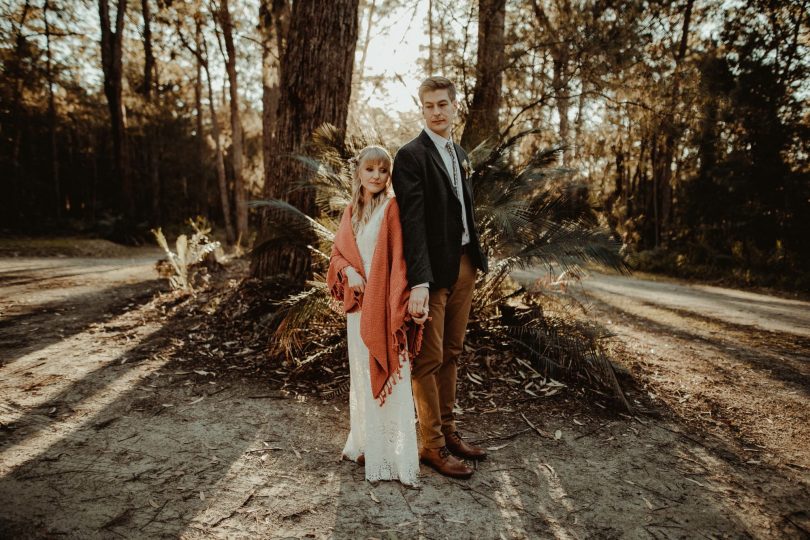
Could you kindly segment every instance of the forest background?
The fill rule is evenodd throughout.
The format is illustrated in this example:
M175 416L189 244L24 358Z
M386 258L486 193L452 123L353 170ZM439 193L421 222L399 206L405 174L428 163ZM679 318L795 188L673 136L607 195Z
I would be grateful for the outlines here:
M0 201L0 231L4 235L96 235L127 243L151 242L150 228L178 230L190 216L205 215L225 242L249 245L262 228L262 213L248 207L249 200L282 197L312 216L318 212L312 195L288 190L308 172L302 163L290 157L307 153L312 132L327 121L341 132L381 141L393 151L422 129L416 93L420 78L440 73L457 82L461 112L455 136L468 151L534 128L516 150L515 161L542 148L561 146L558 165L568 171L558 187L619 238L631 267L692 277L809 291L810 169L807 1L491 0L336 0L332 2L269 0L3 0L0 9L0 165L3 197Z

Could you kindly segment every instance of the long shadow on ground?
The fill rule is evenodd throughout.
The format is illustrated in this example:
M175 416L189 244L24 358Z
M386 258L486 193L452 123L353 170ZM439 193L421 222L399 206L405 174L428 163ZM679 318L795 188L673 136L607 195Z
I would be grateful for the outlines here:
M469 482L450 480L423 468L421 490L409 490L396 483L369 484L356 464L337 461L349 427L346 402L283 399L259 379L225 375L240 371L237 359L217 355L205 366L199 357L216 350L217 342L205 347L190 339L166 360L160 352L168 339L176 342L192 335L205 320L202 315L171 318L123 356L108 359L107 367L92 370L42 407L57 407L69 397L76 410L38 424L34 412L27 411L0 450L0 467L6 458L17 460L0 478L0 537L79 537L289 538L314 537L355 538L361 537L482 538L515 537L559 538L628 536L636 538L691 537L695 531L723 537L746 537L764 529L760 515L748 516L740 502L754 496L760 504L766 495L748 493L745 474L759 475L776 500L791 502L779 511L790 513L808 503L807 492L768 472L740 470L719 444L713 447L651 423L581 411L581 405L550 402L527 404L518 411L550 432L561 429L561 439L539 438L533 431L501 442L490 438L526 427L517 414L465 414L461 427L475 437L492 440L491 455ZM108 390L137 371L140 376L111 396ZM473 404L462 398L460 406L468 411ZM578 414L581 422L573 423L570 414Z
M0 358L0 368L20 357L31 354L64 340L68 337L85 331L94 324L101 324L112 319L126 309L134 309L148 302L157 291L166 289L165 282L157 280L115 286L26 308L25 312L0 319L0 348L3 352Z

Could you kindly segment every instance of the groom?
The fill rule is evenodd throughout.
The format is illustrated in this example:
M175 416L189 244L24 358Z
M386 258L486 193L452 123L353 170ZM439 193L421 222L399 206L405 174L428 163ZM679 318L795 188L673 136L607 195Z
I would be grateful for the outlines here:
M485 451L463 440L456 428L454 418L458 358L462 351L477 269L487 271L487 260L482 251L475 226L468 175L471 171L468 156L462 148L453 142L451 132L457 109L456 91L452 82L443 77L431 77L422 82L419 92L425 129L397 152L393 165L392 180L400 210L408 281L411 288L409 311L415 318L427 312L430 318L425 326L422 348L413 365L412 384L421 433L420 460L442 474L458 478L469 478L474 471L458 458L481 460L487 456Z

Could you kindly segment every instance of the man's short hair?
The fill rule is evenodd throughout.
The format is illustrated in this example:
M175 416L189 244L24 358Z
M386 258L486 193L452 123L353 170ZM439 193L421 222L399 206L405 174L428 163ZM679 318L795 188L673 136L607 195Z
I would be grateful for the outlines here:
M454 102L456 101L456 90L454 84L447 78L440 76L432 76L424 80L421 84L418 91L420 102L422 101L423 92L443 89L447 89L450 100Z

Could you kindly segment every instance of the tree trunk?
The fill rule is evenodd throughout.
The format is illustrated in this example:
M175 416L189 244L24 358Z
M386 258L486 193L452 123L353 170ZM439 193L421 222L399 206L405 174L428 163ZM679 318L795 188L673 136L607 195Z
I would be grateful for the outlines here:
M149 100L151 96L152 80L152 73L154 69L155 61L153 53L151 38L151 17L149 0L141 0L142 15L143 21L144 65L143 95Z
M503 70L505 59L505 42L504 38L505 22L505 8L506 0L479 0L479 19L476 79L471 106L461 139L461 146L471 150L487 139L494 143L499 136L499 116Z
M115 167L121 189L121 201L120 206L127 218L134 218L135 210L134 197L128 165L128 150L126 140L126 115L122 95L122 54L123 32L127 0L118 0L115 27L115 32L110 27L108 0L98 0L101 34L102 65L104 76L104 90L110 112L114 154Z
M368 15L364 17L365 23L365 27L359 62L354 71L352 85L352 94L350 98L349 119L352 123L349 129L353 129L362 124L361 120L358 113L358 106L359 94L361 90L366 66L370 40L374 26L374 17L376 10L376 0L370 0L368 8Z
M353 86L354 88L358 88L362 82L364 74L369 46L374 20L374 16L376 8L376 0L371 0L368 12L368 18L366 27L364 37L360 60L354 78L355 82Z
M204 161L205 151L205 144L203 128L202 83L202 63L200 55L195 55L196 63L196 76L194 88L195 109L196 145L196 173L197 179L194 191L195 207L195 213L199 215L207 214L208 210L208 192L206 178ZM201 22L198 17L195 17L195 47L197 51L201 51L202 31Z
M532 4L536 19L548 38L553 70L552 84L559 120L559 135L560 141L563 146L562 157L563 166L567 166L570 159L570 152L568 148L569 138L569 125L568 114L570 106L569 85L569 45L562 37L559 27L554 27L544 10L537 0L533 0ZM570 4L566 3L564 9L570 10ZM561 12L560 17L564 16Z
M563 146L562 157L563 166L567 166L570 160L569 137L569 121L568 116L570 105L570 98L568 92L567 70L568 66L568 52L565 44L560 44L558 48L552 52L553 62L553 71L552 86L554 89L556 106L559 118L559 135L560 141Z
M46 45L46 73L48 84L48 118L50 142L51 179L54 190L55 204L55 215L58 220L62 215L62 199L59 172L58 154L56 130L56 110L54 92L54 85L52 65L51 34L48 13L50 6L49 0L45 0L43 8L43 15L45 27Z
M208 60L207 47L203 41L204 56L200 56L206 76L208 90L209 106L212 122L212 133L215 143L216 166L221 205L226 232L226 242L230 245L235 244L235 235L231 217L230 203L221 140L220 127L216 110L215 99L211 79Z
M283 44L289 23L289 5L287 0L261 0L259 20L262 42L262 81L263 85L262 106L262 153L264 169L264 193L267 198L271 197L269 189L274 179L272 168L272 163L274 132L277 120L280 91L281 59L283 52Z
M434 35L433 12L433 0L428 0L428 11L427 15L428 31L428 48L427 71L428 76L434 76Z
M14 36L15 54L12 62L8 62L5 66L4 75L14 81L12 96L12 120L14 128L12 139L11 161L12 165L11 178L12 182L9 195L11 200L11 204L6 203L6 210L15 215L17 220L21 220L23 215L22 202L25 189L25 180L20 157L23 135L23 127L26 123L23 118L23 111L22 94L26 79L24 69L24 55L29 54L25 28L26 20L31 10L30 0L25 1L19 23L13 20L10 21L14 29Z
M219 14L219 22L222 29L227 54L226 59L226 69L229 83L230 113L232 133L232 161L234 176L234 195L236 215L238 240L240 243L248 240L248 223L247 192L244 180L243 163L243 136L240 118L235 46L233 39L233 26L229 10L228 0L221 0Z
M309 215L316 215L315 194L308 190L298 190L288 194L289 183L307 174L304 166L289 156L302 153L313 130L327 121L345 132L358 30L358 0L334 0L328 10L317 0L295 0L281 66L281 90L278 116L275 128L270 168L273 176L264 188L268 196L286 200ZM252 269L254 275L262 278L276 274L285 274L301 285L310 274L311 255L305 245L297 244L278 249L254 249Z
M582 80L582 85L578 99L577 115L575 121L575 131L574 138L575 144L573 150L573 157L578 160L581 155L581 146L580 141L582 141L583 131L585 103L587 93L586 88L586 83Z
M689 31L694 0L687 0L684 12L681 38L675 60L675 68L672 79L672 85L668 107L663 121L664 137L662 150L659 157L660 161L657 168L657 173L654 177L656 197L655 206L657 210L660 205L660 213L656 212L655 231L655 243L656 247L660 244L663 231L670 222L672 213L671 202L673 187L672 163L674 158L675 147L680 136L680 130L676 124L678 100L682 75L682 65L687 49Z
M149 0L141 0L143 25L144 67L144 77L141 90L146 106L146 112L145 116L146 124L145 133L148 140L144 141L151 196L151 220L154 226L159 226L162 220L161 211L161 182L159 170L159 154L160 128L154 117L155 110L153 106L156 95L152 92L153 82L153 73L155 69L155 59L153 53L151 37L151 13Z

